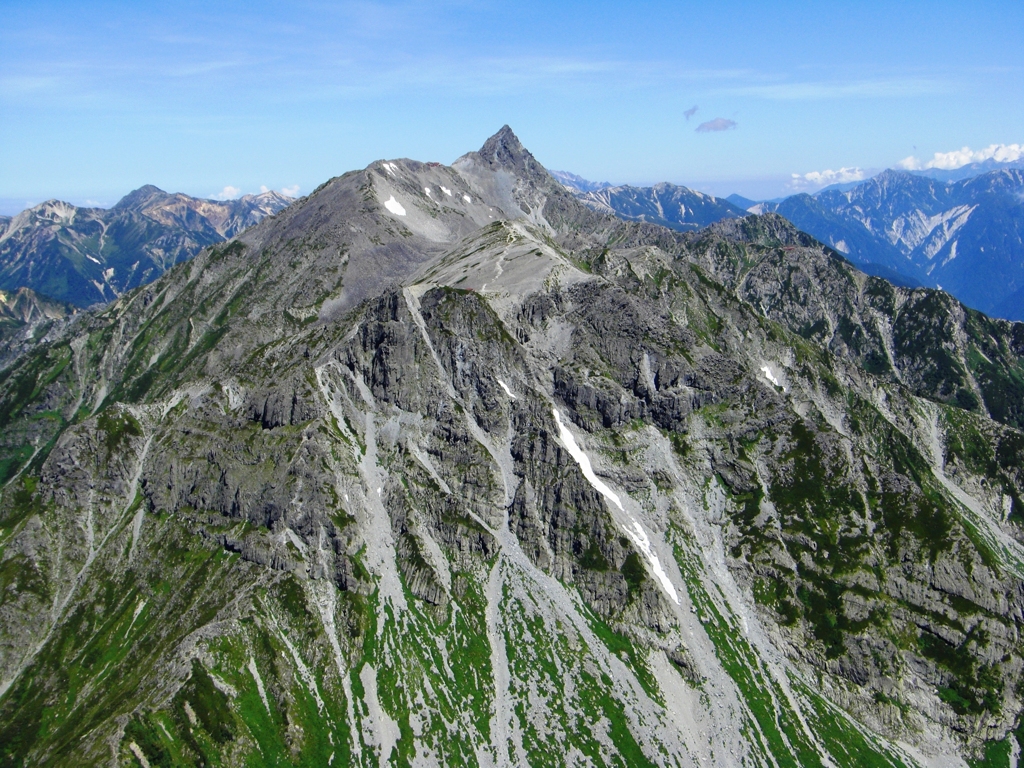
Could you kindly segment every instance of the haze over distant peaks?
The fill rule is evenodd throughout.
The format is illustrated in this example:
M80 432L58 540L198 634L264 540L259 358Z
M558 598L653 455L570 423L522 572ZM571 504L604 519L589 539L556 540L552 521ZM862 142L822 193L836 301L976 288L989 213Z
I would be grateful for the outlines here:
M578 175L565 171L549 170L549 173L557 180L570 189L582 192L586 192L597 191L614 185L607 182L596 182L590 181Z

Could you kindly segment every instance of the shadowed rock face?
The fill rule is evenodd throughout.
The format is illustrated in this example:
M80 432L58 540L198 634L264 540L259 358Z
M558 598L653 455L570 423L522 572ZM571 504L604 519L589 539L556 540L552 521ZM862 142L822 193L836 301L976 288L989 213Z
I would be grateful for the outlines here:
M0 220L0 287L11 292L26 286L58 301L82 307L108 302L132 288L151 282L176 263L187 260L207 246L229 239L288 205L293 200L273 191L229 201L200 200L181 194L169 194L149 184L129 194L110 209L80 208L58 200L49 200L10 219Z
M990 320L933 291L906 291L865 275L775 214L730 220L690 235L593 212L550 177L507 127L451 166L387 160L331 180L307 198L100 310L54 326L0 373L0 460L7 480L0 517L0 754L11 764L303 762L309 764L534 764L564 753L595 764L959 765L1010 734L1020 709L1021 535L1020 326Z

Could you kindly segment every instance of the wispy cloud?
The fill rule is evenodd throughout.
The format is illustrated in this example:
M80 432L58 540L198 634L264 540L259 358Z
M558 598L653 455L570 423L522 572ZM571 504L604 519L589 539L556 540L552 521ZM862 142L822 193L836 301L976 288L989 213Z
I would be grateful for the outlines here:
M698 110L698 106L694 104L694 106L684 111L684 115L687 122L692 117L695 115Z
M713 132L721 132L736 128L738 124L734 121L729 119L719 117L700 124L694 131L702 133Z
M217 72L254 65L255 61L233 60L225 60L223 61L198 61L181 66L173 66L167 70L167 74L172 77L191 77L207 75Z
M53 90L58 83L58 78L50 76L16 75L0 78L0 96L31 94Z
M966 146L949 152L936 152L931 160L924 162L913 156L907 157L898 163L898 167L908 170L921 170L930 169L953 170L969 164L991 160L1004 163L1017 161L1024 158L1024 144L993 144L983 149L975 151Z
M797 101L862 98L883 98L904 97L952 92L956 88L955 84L946 80L923 78L881 78L875 79L843 82L839 81L772 82L730 86L719 90L722 94L749 96L772 100Z
M814 171L803 174L793 173L789 186L794 189L799 190L816 189L835 184L849 183L863 180L867 176L863 169L855 167L843 167L837 170Z

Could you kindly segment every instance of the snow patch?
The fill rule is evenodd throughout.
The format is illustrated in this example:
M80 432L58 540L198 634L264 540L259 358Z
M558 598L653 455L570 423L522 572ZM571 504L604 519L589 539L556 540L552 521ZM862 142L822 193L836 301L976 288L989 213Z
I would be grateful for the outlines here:
M595 475L589 458L577 444L573 435L562 422L558 409L552 409L559 432L559 437L572 457L578 464L584 476L593 487L620 510L625 511L618 496L602 481Z
M464 193L463 198L466 203L470 203L472 202L470 197Z
M306 545L295 533L291 528L286 528L286 535L288 539L304 557L306 553Z
M782 385L778 378L774 375L771 369L768 365L762 365L760 369L763 373L766 379L771 383L776 386L782 387Z
M132 620L125 634L126 638L129 635L132 629L143 609L144 609L147 602L146 600L141 600L137 605L134 611Z
M951 242L949 255L943 261L941 265L943 267L957 257L957 253L958 241L954 240Z
M431 190L429 187L425 187L424 190L425 194L429 197L431 196Z
M264 684L256 664L254 657L250 655L248 663L248 670L254 679L260 697L269 714L271 712L269 702L265 690Z
M385 207L391 212L399 216L406 216L406 209L395 199L394 195L391 195L388 200L384 203Z
M452 196L452 192L449 189L442 185L441 187L440 187L443 193L448 196Z
M398 723L390 718L380 703L377 684L377 673L375 668L368 664L364 664L359 676L363 686L366 715L363 720L364 737L372 734L373 741L372 746L379 748L378 761L380 768L384 768L389 763L392 752L401 736Z
M95 263L99 265L103 264L99 260L88 254L86 254L86 258Z
M516 395L512 393L508 386L501 380L497 378L497 382L507 395L507 396L513 400L517 399Z
M624 530L648 561L652 572L662 586L664 590L675 603L679 604L678 594L664 570L657 555L654 551L649 538L642 526L635 518L631 518L633 523L633 529L623 526Z
M128 746L130 750L139 762L142 768L150 768L150 764L144 753L135 741L130 741ZM186 701L186 707L189 705Z
M397 169L397 165L389 162L382 162L382 165L385 169L391 176L395 176Z

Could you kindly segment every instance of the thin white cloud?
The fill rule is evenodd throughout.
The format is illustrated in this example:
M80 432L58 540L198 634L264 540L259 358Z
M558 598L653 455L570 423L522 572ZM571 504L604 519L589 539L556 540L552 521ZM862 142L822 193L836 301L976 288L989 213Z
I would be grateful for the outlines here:
M803 174L793 173L789 184L791 188L799 190L817 189L836 184L849 183L863 180L866 176L864 169L854 167L843 167L837 170L814 171Z
M168 69L167 74L172 77L192 77L198 75L206 75L224 70L239 68L255 63L256 62L236 61L204 61L182 66L178 66Z
M975 151L966 146L949 152L936 152L931 160L924 162L913 156L908 157L897 163L898 167L908 170L923 170L930 169L953 170L969 164L992 160L1003 163L1012 162L1024 159L1024 144L993 144L983 149Z
M848 82L783 82L743 85L721 89L723 94L751 96L773 100L796 101L861 98L881 98L902 97L951 92L955 86L949 82L924 78L886 78Z
M281 188L280 192L285 195L289 197L297 197L300 189L300 185L296 184L294 185Z
M717 132L726 131L737 127L737 123L729 119L719 117L700 124L694 131L702 133L711 132Z
M222 201L226 200L237 199L242 193L241 189L227 184L220 193L212 196L213 199Z
M0 78L0 96L11 96L49 92L54 91L60 84L59 78L52 76L37 76L25 75L23 76L12 76Z

